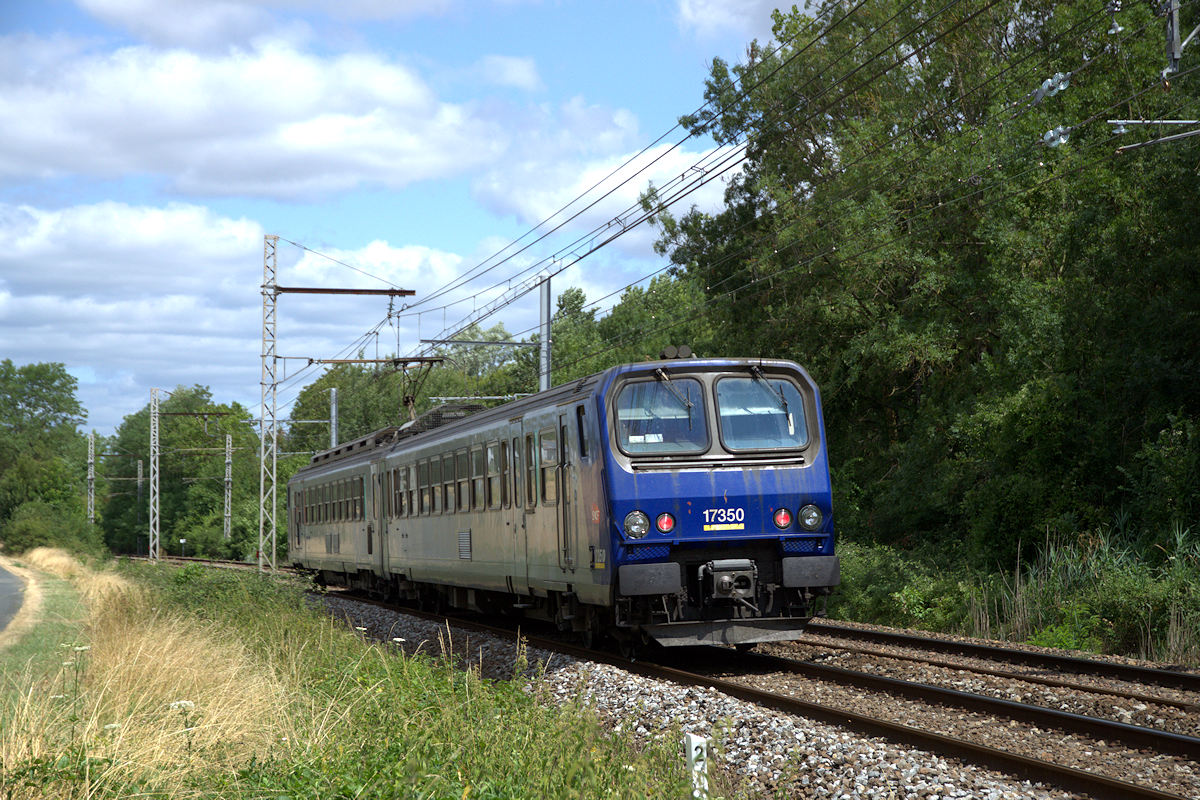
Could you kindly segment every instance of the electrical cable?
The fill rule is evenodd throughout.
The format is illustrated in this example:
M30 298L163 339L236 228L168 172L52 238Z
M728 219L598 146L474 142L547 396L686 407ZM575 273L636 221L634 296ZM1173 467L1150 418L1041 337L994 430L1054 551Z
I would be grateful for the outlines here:
M998 3L999 0L990 1L923 44L902 56L862 83L856 89L868 84L887 72L912 58ZM963 0L951 0L932 15L922 21L836 81L819 96L840 84L894 47L900 44L911 34L928 24L950 8ZM571 262L550 270L548 277L552 278L583 258L615 240L632 228L652 217L657 211L645 212L637 221L623 226L623 230L605 239ZM480 321L524 294L532 290L531 286L518 289L516 295L474 319L465 318L454 326L446 329L436 338L450 338L462 328ZM687 196L722 173L717 173L695 181L688 187L677 192L669 202L660 202L659 211ZM809 119L827 110L837 104L839 100L810 115ZM727 171L739 162L723 166L722 172ZM734 157L729 155L726 161ZM851 92L840 99L845 99Z
M805 260L753 278L746 283L686 308L678 315L679 319L649 330L639 330L638 336L650 335L679 326L707 313L704 309L719 300L735 295L741 291L785 273L797 270L820 258L832 255L837 252L835 247L812 256ZM1105 150L1103 156L1099 156L1056 174L1030 186L1013 190L1007 194L1003 194L982 206L986 208L994 203L1027 193L1098 163L1104 158L1111 158L1112 154ZM923 228L915 229L909 227L907 232L884 242L876 243L848 256L842 254L840 260L844 263L893 244L932 227L936 223L931 223ZM583 355L559 368L569 368L613 351L630 341L628 336L602 349ZM1084 150L1099 149L1116 139L1115 134L1087 146ZM985 187L949 201L946 205L968 199L986 190ZM1177 78L1200 69L1199 66L1177 74ZM1014 177L1018 177L1040 167L1034 166ZM914 218L910 217L897 225L903 227ZM1112 105L1128 102L1133 98L1126 98Z

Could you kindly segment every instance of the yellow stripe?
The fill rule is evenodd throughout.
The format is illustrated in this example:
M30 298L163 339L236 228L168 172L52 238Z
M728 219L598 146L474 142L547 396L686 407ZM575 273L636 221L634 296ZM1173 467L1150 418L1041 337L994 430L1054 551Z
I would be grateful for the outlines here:
M711 524L702 526L704 531L744 530L744 523L727 523L723 524Z

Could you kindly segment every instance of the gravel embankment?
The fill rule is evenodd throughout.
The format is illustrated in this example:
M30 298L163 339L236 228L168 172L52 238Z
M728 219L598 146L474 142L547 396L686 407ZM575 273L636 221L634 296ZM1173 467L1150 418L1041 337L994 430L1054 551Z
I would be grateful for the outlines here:
M1032 667L993 662L982 659L931 653L893 645L850 645L871 649L871 654L848 652L837 647L845 642L829 639L825 645L819 637L806 636L803 641L761 648L765 652L782 657L815 662L906 681L923 683L1130 724L1196 737L1200 735L1200 716L1194 711L1167 704L1086 691L1088 687L1130 692L1193 704L1200 707L1200 693L1127 682L1093 675L1056 675ZM971 667L989 668L1021 675L1056 678L1079 685L1079 689L1047 686L1039 683L972 672ZM938 666L891 657L931 655L937 659L962 666L957 669Z
M906 748L799 717L778 713L708 690L646 679L605 664L589 662L530 648L525 655L530 666L522 677L534 689L565 703L582 696L610 726L646 737L663 735L677 729L706 736L715 742L715 764L748 796L946 800L1021 798L1074 798L1079 796L1051 787L1033 785L1002 774L922 751ZM512 642L485 634L447 628L400 613L330 595L324 599L332 613L366 629L365 634L411 652L441 653L449 640L456 655L479 668L484 678L511 679L517 659L516 647ZM944 708L932 710L941 717L934 729L953 736L959 724ZM1048 733L1006 729L1004 737L1047 741ZM862 699L861 712L873 713L868 704L895 705L893 698Z

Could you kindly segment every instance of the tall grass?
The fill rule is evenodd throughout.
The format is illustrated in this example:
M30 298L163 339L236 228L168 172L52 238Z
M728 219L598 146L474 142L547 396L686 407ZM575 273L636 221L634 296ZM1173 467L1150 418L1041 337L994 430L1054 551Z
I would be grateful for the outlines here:
M1009 572L982 574L951 564L935 563L882 545L842 544L843 581L840 594L831 605L831 614L847 619L1026 642L1052 647L1127 655L1200 666L1200 538L1187 529L1176 526L1166 543L1145 553L1123 543L1119 534L1108 528L1080 534L1069 540L1046 539L1032 562L1015 564Z
M1123 654L1187 664L1200 664L1200 540L1183 527L1175 528L1168 547L1158 546L1160 557L1156 564L1130 546L1122 546L1109 528L1083 534L1068 542L1046 541L1035 561L983 585L970 599L970 615L975 633L999 636L1054 647Z
M91 570L56 553L29 554L27 561L70 580L91 609L85 624L52 670L9 669L0 702L0 799L146 797L317 798L468 797L677 797L688 793L678 741L640 744L627 736L611 736L581 704L559 707L540 698L537 680L487 682L448 652L406 657L393 646L371 642L309 608L298 588L259 576L188 567L127 565L118 570Z

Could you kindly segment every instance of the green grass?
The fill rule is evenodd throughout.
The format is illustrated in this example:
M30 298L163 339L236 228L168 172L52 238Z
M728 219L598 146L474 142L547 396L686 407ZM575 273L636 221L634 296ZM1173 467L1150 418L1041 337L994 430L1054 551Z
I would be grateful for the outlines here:
M1145 551L1121 545L1109 529L1082 534L1069 541L1046 541L1036 559L1004 573L978 573L955 563L943 563L885 546L847 542L838 547L843 567L842 586L830 605L831 617L872 623L1027 642L1045 646L1133 656L1200 666L1200 537L1178 528L1167 542Z
M43 603L40 621L29 634L0 651L0 674L10 679L26 671L39 675L51 675L59 672L65 650L82 642L86 610L78 594L68 581L48 576L42 583ZM16 562L20 566L26 565Z
M131 602L98 619L94 609L86 627L67 583L58 580L53 607L62 619L56 634L23 644L26 659L35 651L48 669L61 671L61 646L93 634L97 640L68 715L8 686L7 718L29 728L33 755L0 761L0 798L16 800L39 798L314 798L672 798L688 796L690 787L684 769L680 736L648 743L610 732L580 702L559 705L542 694L537 676L490 682L444 655L405 656L392 646L368 640L308 607L301 584L232 571L123 563L120 576L147 589ZM263 678L250 692L270 693L270 703L250 713L221 707L238 691L205 686L209 669L231 658L241 664L242 679ZM116 680L122 665L112 663L116 653L152 650L143 678ZM173 649L213 648L201 666ZM132 648L115 647L114 636L136 640L144 623L147 644ZM166 701L186 698L196 702L182 709ZM213 735L219 724L237 733ZM166 676L149 669L167 664Z

